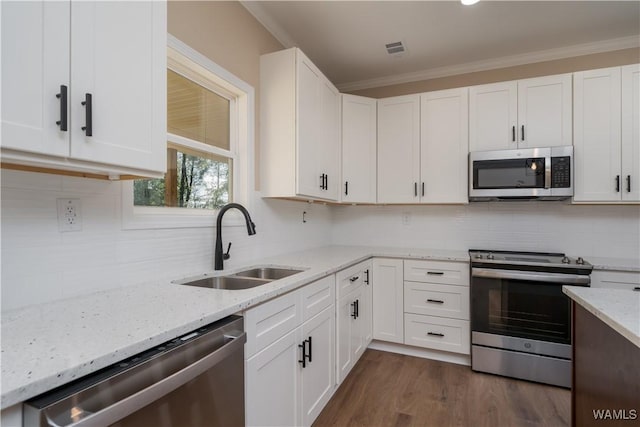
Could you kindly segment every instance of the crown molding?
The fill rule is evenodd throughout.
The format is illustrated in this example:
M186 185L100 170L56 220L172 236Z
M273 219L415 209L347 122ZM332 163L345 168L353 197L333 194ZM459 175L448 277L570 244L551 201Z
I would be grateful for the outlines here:
M570 46L491 59L429 69L396 75L338 84L335 86L341 91L352 91L432 79L475 72L484 71L560 59L631 48L640 47L640 36L626 37Z
M240 4L261 24L286 48L296 47L297 44L287 31L282 28L263 7L260 1L247 1L239 0Z

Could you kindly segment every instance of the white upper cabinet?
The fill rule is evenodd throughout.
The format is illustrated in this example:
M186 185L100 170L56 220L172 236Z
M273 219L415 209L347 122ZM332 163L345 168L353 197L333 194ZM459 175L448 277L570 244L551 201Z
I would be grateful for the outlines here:
M349 203L376 203L377 143L377 99L342 94L342 121L341 125L342 133L342 175L340 193L342 202Z
M378 203L419 203L418 184L420 177L420 95L408 95L378 100L378 193L377 199Z
M571 91L572 77L570 73L522 80L475 86L470 88L470 110L469 114L470 124L470 151L477 151L572 145L572 95Z
M640 202L639 186L640 136L638 129L640 78L640 66L636 64L622 67L615 67L574 73L574 149L575 187L574 202Z
M260 121L261 189L264 197L287 197L332 200L338 200L340 144L340 96L338 91L311 61L297 47L261 56L260 65Z
M468 88L461 88L421 94L421 102L420 187L420 202L425 203L468 203Z
M166 2L112 2L74 1L70 2L2 2L2 9L2 145L4 162L115 175L124 174L159 176L166 170Z
M636 202L640 201L640 64L634 64L621 67L622 89L622 175L623 179L622 200Z

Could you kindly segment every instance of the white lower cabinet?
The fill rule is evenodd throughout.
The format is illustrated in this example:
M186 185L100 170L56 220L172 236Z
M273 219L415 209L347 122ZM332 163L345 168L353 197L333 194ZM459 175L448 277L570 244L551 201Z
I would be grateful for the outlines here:
M310 426L329 400L335 390L335 340L335 276L331 275L310 284L298 290L284 295L250 309L244 313L247 342L245 349L245 392L246 426Z
M404 339L403 296L403 259L373 258L373 267L372 300L373 306L373 339L384 341L399 343L403 343Z
M418 315L405 313L405 344L438 350L464 354L470 354L470 336L469 321L442 317Z

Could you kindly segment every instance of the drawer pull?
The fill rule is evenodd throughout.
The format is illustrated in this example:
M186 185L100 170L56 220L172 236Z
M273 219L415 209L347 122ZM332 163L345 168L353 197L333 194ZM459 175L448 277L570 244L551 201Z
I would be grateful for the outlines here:
M444 275L444 272L440 272L428 271L427 274L430 275L435 275L440 276Z
M444 337L444 334L440 333L428 332L427 334L430 336Z
M442 300L427 299L427 302L431 303L444 304L444 301Z
M352 283L358 280L359 278L359 276L355 276L353 277L352 277L349 279Z

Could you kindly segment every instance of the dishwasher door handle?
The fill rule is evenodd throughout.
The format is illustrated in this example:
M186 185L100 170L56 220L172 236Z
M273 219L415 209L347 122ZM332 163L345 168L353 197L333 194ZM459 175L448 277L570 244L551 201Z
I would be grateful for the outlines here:
M207 371L237 351L242 350L246 339L246 332L236 336L225 334L225 338L231 339L218 349L204 357L169 376L113 404L74 423L63 426L59 426L51 420L47 420L52 427L83 427L101 425L111 425L151 403L159 399Z

